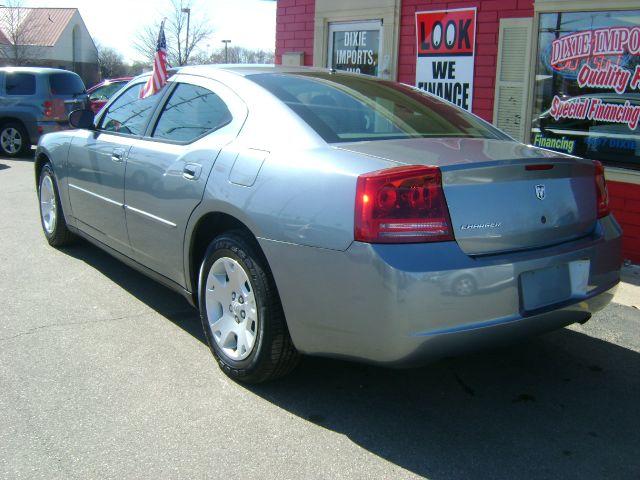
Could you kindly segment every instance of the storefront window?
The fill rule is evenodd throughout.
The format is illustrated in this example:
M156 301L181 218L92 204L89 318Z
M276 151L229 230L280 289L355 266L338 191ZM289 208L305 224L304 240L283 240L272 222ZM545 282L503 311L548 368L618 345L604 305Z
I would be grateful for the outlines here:
M353 23L339 23L330 25L329 54L330 63L329 67L339 70L378 76L380 42L381 38L381 25L379 20Z
M640 169L640 10L625 11L552 13L540 15L531 140L534 145L602 161L610 165Z

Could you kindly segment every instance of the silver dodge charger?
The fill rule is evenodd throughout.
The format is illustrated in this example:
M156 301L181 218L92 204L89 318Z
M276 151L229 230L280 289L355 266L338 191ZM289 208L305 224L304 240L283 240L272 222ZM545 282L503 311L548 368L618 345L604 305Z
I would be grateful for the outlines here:
M179 69L158 94L140 100L139 92L149 75L134 78L95 118L90 111L73 111L70 120L75 129L43 136L36 151L35 171L43 231L49 244L60 248L79 236L183 295L198 308L210 348L221 369L234 379L255 383L282 376L295 366L301 354L331 356L391 366L408 366L486 345L509 341L587 320L610 301L620 276L621 229L610 213L602 164L524 145L475 116L409 86L365 76L318 69L246 66L228 67L196 66Z

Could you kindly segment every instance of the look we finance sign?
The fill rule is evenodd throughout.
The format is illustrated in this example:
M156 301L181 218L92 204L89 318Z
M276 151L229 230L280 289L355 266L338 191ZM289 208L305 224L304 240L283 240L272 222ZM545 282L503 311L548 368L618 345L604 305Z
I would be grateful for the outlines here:
M442 98L470 112L472 107L474 67L476 20L476 9L472 8L416 12L416 38L417 44L416 83L417 87Z

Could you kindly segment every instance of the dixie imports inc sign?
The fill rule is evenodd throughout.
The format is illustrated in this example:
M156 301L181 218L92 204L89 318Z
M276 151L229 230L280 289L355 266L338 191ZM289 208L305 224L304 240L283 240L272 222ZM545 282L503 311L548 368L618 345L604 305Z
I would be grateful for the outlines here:
M472 8L416 12L416 33L417 49L416 72L416 86L421 89L440 97L468 111L472 110L476 21L476 8Z

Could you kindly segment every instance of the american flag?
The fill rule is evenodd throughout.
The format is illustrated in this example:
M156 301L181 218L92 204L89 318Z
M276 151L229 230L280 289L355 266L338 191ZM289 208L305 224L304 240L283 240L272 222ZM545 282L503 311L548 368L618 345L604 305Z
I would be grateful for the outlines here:
M161 24L157 42L156 50L154 56L154 62L153 71L151 76L140 92L140 98L145 98L155 94L167 83L167 60L166 62L167 52L166 39L164 31L164 20Z

